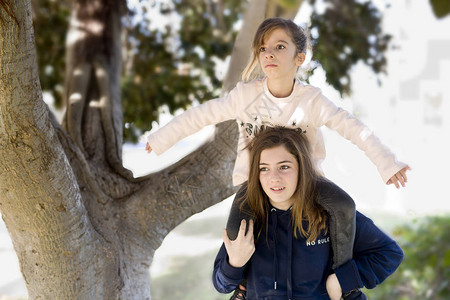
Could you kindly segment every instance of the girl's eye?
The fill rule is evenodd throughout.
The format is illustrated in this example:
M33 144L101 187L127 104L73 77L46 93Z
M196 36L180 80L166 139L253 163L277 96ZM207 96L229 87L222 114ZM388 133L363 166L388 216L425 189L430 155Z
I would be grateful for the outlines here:
M259 52L265 52L266 48L264 47L260 47L259 50Z
M280 167L281 170L285 170L289 169L289 166L285 165L284 165Z
M278 50L285 49L285 46L283 45L277 45L277 48Z
M261 167L260 170L260 172L264 172L268 170L268 168L266 167Z

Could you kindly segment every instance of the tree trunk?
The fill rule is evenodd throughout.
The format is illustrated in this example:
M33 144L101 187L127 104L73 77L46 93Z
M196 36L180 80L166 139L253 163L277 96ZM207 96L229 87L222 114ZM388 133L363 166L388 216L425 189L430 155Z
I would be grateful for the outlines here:
M237 127L233 121L218 125L214 139L174 165L154 174L136 179L122 167L121 158L122 116L120 98L120 19L123 7L113 0L75 1L68 38L66 89L67 111L63 128L56 121L43 101L38 77L30 0L10 1L17 20L0 8L0 182L0 209L17 254L30 299L150 299L149 268L155 251L169 232L188 217L224 199L236 191L230 181L236 153ZM236 76L229 76L225 83L238 80ZM248 26L244 21L243 30Z
M74 173L59 141L57 132L51 122L48 109L42 100L38 76L31 18L31 6L29 1L15 1L14 6L18 24L3 16L6 21L0 28L1 53L0 58L1 73L0 112L0 188L2 216L9 230L27 287L30 299L65 299L69 298L94 299L98 295L113 299L111 292L119 286L118 277L109 275L117 272L119 259L113 252L111 246L94 226L83 204L82 194Z

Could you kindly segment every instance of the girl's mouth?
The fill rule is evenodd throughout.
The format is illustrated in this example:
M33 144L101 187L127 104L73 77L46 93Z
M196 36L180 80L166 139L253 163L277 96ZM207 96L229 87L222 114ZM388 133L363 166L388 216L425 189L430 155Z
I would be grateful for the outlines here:
M277 192L285 190L285 187L280 187L276 188L271 188L272 191Z

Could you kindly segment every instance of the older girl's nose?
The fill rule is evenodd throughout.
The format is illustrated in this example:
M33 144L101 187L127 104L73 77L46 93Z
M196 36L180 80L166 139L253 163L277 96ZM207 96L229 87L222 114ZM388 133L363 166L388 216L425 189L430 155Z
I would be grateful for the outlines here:
M270 176L270 180L273 182L276 182L280 180L280 175L278 171L273 171L275 172L271 172Z

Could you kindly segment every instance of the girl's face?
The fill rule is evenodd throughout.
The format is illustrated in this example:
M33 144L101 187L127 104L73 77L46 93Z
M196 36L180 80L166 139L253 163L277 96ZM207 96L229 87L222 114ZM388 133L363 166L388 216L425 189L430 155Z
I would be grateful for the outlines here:
M259 62L261 68L269 80L285 80L290 84L291 84L298 67L304 62L304 53L297 53L297 49L296 46L289 35L284 30L279 28L273 31L265 37L263 45L260 46L259 53Z
M260 168L259 177L260 183L264 191L267 195L272 206L281 210L286 210L290 208L294 202L293 195L297 188L299 168L296 158L282 146L277 146L277 147L266 149L261 152L259 167Z

